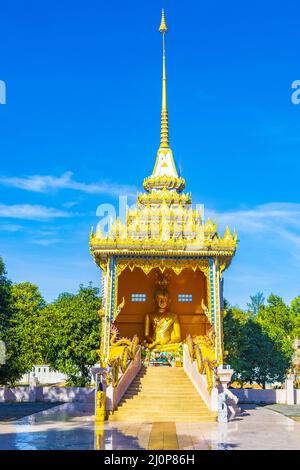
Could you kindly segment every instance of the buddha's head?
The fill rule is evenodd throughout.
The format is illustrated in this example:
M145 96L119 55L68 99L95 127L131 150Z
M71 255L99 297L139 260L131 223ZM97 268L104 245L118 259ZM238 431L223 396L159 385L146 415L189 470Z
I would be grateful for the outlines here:
M158 289L155 294L155 300L159 310L166 310L169 300L169 295L167 290L165 289Z

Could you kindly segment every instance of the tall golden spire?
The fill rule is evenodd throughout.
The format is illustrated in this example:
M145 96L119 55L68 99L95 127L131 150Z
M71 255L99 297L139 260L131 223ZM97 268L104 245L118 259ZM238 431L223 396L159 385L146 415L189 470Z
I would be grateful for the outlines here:
M169 148L169 142L168 119L167 102L166 79L166 65L165 42L165 35L168 30L165 20L164 9L162 9L162 13L161 22L159 29L159 31L162 35L163 64L162 77L162 97L161 120L161 127L160 144L160 148Z
M165 35L168 30L165 19L164 10L162 10L161 22L159 27L159 31L162 35L163 68L162 73L162 96L161 119L161 123L160 146L158 150L153 171L151 176L145 179L143 184L144 188L147 192L165 190L175 191L178 193L182 192L185 186L185 182L183 178L179 176L175 164L172 151L169 145L168 115L167 106L166 77L166 65L165 42Z

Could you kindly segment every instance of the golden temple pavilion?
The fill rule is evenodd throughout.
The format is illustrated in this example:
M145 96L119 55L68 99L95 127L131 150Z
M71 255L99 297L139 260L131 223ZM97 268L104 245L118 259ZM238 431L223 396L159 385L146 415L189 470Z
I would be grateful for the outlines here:
M138 194L135 209L127 210L126 223L118 219L110 223L108 234L103 234L99 226L90 236L90 249L95 262L102 269L102 295L103 303L101 312L102 320L100 353L103 363L108 363L114 343L111 341L113 331L118 332L119 337L127 338L128 346L134 338L148 350L162 353L177 352L188 337L201 344L201 339L210 340L213 345L215 364L223 364L222 306L223 272L230 264L237 248L237 235L227 227L223 236L218 233L216 221L203 220L203 213L193 207L191 195L185 191L186 182L178 173L169 143L169 133L167 99L166 58L165 44L167 27L163 11L159 31L162 37L162 97L160 142L152 174L144 179L143 184L144 191Z

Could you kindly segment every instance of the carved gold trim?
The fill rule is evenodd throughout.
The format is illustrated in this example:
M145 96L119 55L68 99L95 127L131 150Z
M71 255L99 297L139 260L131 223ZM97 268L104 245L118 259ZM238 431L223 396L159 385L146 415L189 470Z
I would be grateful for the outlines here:
M141 268L146 275L153 269L157 268L163 273L166 269L170 269L174 271L177 275L181 273L184 269L191 269L196 272L197 268L203 272L207 278L209 274L209 260L202 260L162 259L121 259L117 261L117 271L119 275L124 269L128 267L132 272L134 268Z
M221 261L223 262L220 262L219 268L220 278L222 278L223 271L225 270L227 265L226 261Z
M185 182L184 178L180 177L164 175L160 176L154 176L152 175L144 179L143 186L146 191L150 191L154 189L175 189L179 192L183 191L185 187Z

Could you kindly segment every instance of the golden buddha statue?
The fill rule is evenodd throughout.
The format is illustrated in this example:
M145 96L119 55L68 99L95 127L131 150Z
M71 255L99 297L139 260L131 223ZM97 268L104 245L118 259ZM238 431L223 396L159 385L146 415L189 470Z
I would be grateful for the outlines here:
M158 309L157 313L150 314L146 314L145 319L145 338L148 343L148 347L150 350L166 352L177 352L179 344L181 340L181 333L179 321L177 315L169 312L167 308L169 301L169 295L165 286L167 281L164 277L159 283L162 287L157 290L155 294L155 299Z

